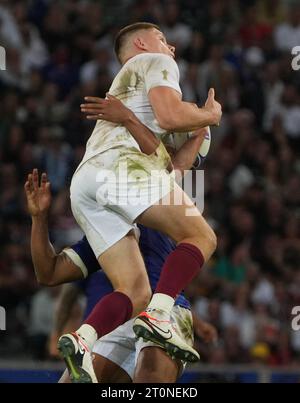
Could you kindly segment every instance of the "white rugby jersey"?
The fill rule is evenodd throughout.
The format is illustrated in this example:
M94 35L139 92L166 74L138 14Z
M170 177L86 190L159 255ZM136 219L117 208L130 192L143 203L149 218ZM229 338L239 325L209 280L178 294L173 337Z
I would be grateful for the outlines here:
M170 87L182 94L179 84L179 72L177 64L170 56L158 53L144 53L136 56L128 60L122 67L120 71L115 78L108 92L121 100L128 108L132 110L142 123L148 127L159 139L167 132L158 125L148 98L148 93L151 88L162 86ZM114 123L98 120L92 134L87 143L85 155L78 168L84 163L94 156L107 150L116 147L135 148L140 150L138 144L125 127Z

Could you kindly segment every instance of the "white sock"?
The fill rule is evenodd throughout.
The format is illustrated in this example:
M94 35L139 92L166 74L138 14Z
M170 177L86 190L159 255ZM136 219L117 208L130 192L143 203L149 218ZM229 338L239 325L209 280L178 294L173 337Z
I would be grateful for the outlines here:
M83 338L90 350L92 350L93 345L94 345L98 338L97 332L96 331L92 326L87 324L83 324L76 332L79 336Z
M163 310L165 313L170 314L173 308L175 301L173 298L165 294L159 293L158 293L153 294L153 295L149 305L148 305L147 309L156 309Z

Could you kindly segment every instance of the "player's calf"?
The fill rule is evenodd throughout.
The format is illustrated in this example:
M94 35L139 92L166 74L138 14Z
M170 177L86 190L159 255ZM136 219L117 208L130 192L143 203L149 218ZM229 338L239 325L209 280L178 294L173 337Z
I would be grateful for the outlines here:
M136 383L175 383L182 367L182 363L178 360L174 360L161 348L152 346L150 347L146 347L142 349L138 357L133 382Z

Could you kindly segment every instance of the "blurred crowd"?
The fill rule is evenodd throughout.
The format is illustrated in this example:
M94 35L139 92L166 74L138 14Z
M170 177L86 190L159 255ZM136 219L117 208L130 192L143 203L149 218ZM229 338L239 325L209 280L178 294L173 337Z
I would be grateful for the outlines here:
M300 72L292 69L292 48L300 45L300 2L290 0L102 0L1 0L0 5L0 45L6 48L6 71L0 71L1 108L0 114L0 304L7 309L8 330L0 333L0 356L48 358L45 347L53 318L57 289L39 288L36 282L30 256L30 219L27 214L23 191L26 174L34 167L47 172L52 183L53 201L50 218L51 239L58 250L79 240L82 235L71 214L69 199L69 183L75 168L83 156L86 141L94 127L81 116L79 105L85 95L104 96L119 67L113 53L113 38L119 28L131 22L144 21L157 23L165 33L169 42L175 45L184 99L203 105L210 87L215 87L217 100L224 106L221 126L214 130L211 150L205 162L205 215L219 236L217 252L197 280L186 290L196 314L215 325L219 332L218 345L207 346L196 335L196 343L204 362L213 364L258 362L270 365L300 365L300 333L292 330L292 308L300 303Z

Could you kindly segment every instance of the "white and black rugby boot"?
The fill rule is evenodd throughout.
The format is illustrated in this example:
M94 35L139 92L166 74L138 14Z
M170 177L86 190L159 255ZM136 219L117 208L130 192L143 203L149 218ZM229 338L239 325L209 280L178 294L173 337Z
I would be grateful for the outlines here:
M133 328L134 331L137 336L142 338L146 341L151 341L159 345L163 346L169 355L174 358L189 362L197 362L200 358L198 352L185 342L176 332L176 330L172 325L165 312L157 309L147 309L147 310L138 315L134 321Z
M67 366L70 377L72 383L98 383L97 378L94 371L92 360L91 352L83 338L76 333L64 334L66 335L61 336L58 342L58 349Z

